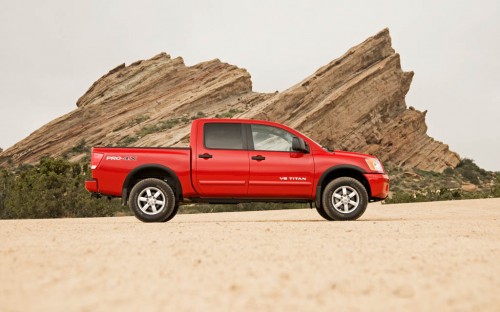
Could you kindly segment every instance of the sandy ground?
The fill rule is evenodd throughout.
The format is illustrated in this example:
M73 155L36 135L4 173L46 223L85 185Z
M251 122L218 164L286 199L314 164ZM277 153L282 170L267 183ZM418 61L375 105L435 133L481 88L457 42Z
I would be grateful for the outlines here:
M370 204L364 216L356 222L325 222L312 209L295 210L179 215L167 224L144 224L131 217L79 219L29 220L0 221L0 311L176 311L239 310L278 311L500 311L500 199L392 205Z

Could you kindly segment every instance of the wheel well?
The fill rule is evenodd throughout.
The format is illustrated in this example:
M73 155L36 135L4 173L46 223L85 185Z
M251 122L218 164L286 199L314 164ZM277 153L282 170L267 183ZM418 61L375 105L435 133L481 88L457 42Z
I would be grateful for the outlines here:
M329 172L323 177L321 177L317 188L316 199L316 205L321 207L321 199L322 193L326 186L333 180L340 177L350 177L355 179L359 181L365 188L368 194L369 199L371 199L371 189L369 184L367 180L364 176L359 170L352 168L337 168L339 169L334 169Z
M122 192L122 204L126 205L131 191L135 184L144 179L149 178L156 178L165 181L172 189L177 200L182 200L182 188L180 183L177 177L174 172L170 169L166 167L160 166L145 166L138 168L134 169L127 177L123 185Z

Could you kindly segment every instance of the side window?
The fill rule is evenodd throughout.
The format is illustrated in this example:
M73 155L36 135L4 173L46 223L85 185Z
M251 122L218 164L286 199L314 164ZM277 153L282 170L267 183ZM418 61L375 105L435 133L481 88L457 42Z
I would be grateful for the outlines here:
M204 144L206 148L217 149L230 149L234 150L239 149L243 149L242 130L242 125L235 123L206 123L204 126Z
M255 150L272 151L292 151L292 140L294 136L290 133L282 129L270 126L252 124L251 128L253 140Z

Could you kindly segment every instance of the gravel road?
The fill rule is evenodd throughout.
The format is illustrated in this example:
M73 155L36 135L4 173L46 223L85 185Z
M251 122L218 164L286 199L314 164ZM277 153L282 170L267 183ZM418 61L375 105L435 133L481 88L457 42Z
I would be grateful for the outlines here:
M326 222L311 209L179 215L166 224L144 224L131 217L36 220L0 220L0 311L240 311L500 311L500 199L488 199L390 205L370 204L366 213L360 220L352 222Z

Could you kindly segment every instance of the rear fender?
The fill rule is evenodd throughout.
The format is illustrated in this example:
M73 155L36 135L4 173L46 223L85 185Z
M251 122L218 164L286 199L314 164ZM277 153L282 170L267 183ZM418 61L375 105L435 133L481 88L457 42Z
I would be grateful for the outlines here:
M130 191L137 181L146 178L158 178L166 180L170 185L173 189L177 201L182 197L182 187L180 182L175 172L171 169L165 166L157 164L144 164L133 169L127 176L123 184L122 191L122 205L126 205Z

